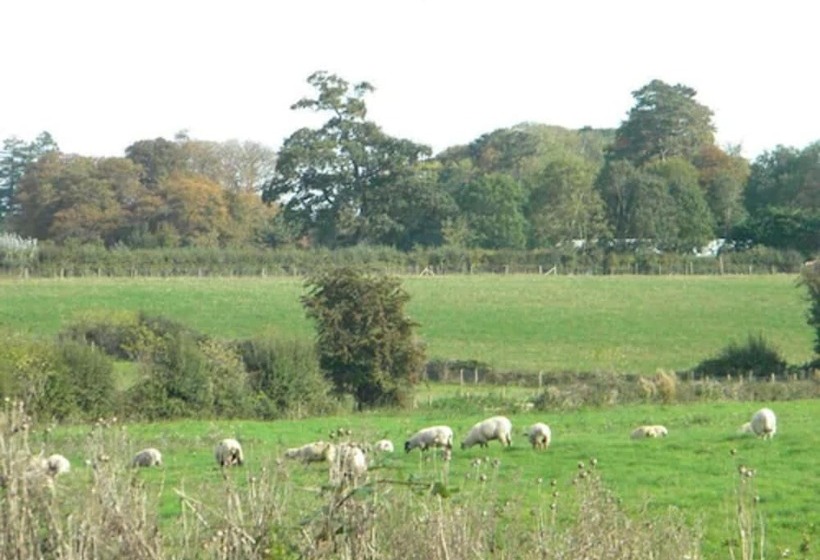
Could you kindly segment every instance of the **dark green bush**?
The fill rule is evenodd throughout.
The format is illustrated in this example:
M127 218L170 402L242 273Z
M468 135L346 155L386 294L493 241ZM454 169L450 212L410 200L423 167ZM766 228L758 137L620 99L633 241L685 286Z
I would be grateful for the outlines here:
M697 377L708 376L714 377L739 376L751 376L755 378L760 378L772 375L779 376L785 372L787 363L782 358L777 350L768 343L762 335L754 336L750 335L745 345L733 342L723 349L717 357L705 360L695 367L694 371Z
M335 405L330 395L331 386L321 372L314 344L299 340L284 340L273 338L256 338L235 343L237 350L248 372L250 389L257 395L257 411L264 417L302 417L329 412Z
M107 354L118 359L132 359L131 351L135 346L138 334L139 318L137 314L128 311L113 313L105 309L104 311L90 312L76 318L60 333L59 338L80 341L97 347Z
M133 345L128 352L140 361L144 378L129 390L127 399L134 413L147 419L182 417L252 417L255 404L249 391L248 376L242 361L234 349L165 317L140 314L138 318L139 323Z
M74 408L73 413L76 417L95 418L109 415L113 410L116 399L112 360L101 351L86 344L73 341L64 341L58 344L57 354L59 359L62 384Z
M7 336L0 348L0 396L22 400L28 410L36 417L42 419L91 419L110 413L116 400L113 373L113 363L106 355L85 344L74 341L62 341L44 340L18 335Z
M814 352L820 356L820 264L816 261L805 267L801 275L801 284L807 288L810 305L808 315L807 322L815 331Z

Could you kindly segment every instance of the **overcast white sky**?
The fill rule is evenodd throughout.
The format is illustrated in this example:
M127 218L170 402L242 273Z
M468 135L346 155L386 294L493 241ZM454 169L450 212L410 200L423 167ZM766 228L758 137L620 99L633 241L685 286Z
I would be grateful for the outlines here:
M133 141L161 136L168 138L186 128L192 138L208 140L255 140L276 149L297 127L318 125L323 119L288 107L300 98L313 93L305 78L317 69L331 71L351 82L369 81L377 90L367 98L369 117L390 134L428 144L437 152L451 145L467 143L486 132L526 121L570 127L617 127L634 103L631 93L655 78L695 88L698 100L713 110L719 144L742 144L744 156L751 158L780 144L801 148L820 138L820 75L818 71L820 4L809 0L752 1L712 0L449 1L285 0L256 1L110 0L10 0L0 4L0 139L15 135L27 140L48 129L66 153L120 156Z

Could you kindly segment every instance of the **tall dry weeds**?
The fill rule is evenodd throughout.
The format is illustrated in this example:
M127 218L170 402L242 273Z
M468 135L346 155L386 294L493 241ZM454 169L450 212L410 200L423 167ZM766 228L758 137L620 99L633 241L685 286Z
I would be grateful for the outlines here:
M127 467L130 447L125 429L101 422L90 430L84 446L90 465L72 469L71 478L53 480L30 474L34 454L28 441L30 421L19 403L6 403L0 422L0 557L11 559L233 559L261 560L270 558L448 560L481 558L559 560L618 560L677 559L700 560L701 531L688 526L678 510L626 512L602 482L593 461L583 465L562 483L529 482L521 490L539 497L536 508L525 507L521 499L500 497L501 482L507 475L502 460L477 462L461 484L452 484L448 456L420 460L419 471L409 476L391 477L392 470L375 464L365 479L326 484L330 473L316 470L322 481L317 487L298 487L289 480L290 463L268 465L256 469L225 469L221 480L190 489L181 484L172 489L146 484L138 471ZM160 497L172 492L182 509L176 519L158 522Z

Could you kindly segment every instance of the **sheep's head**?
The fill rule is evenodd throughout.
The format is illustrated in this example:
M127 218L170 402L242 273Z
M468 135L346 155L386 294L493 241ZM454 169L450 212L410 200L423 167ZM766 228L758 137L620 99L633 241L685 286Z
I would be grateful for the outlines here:
M407 454L408 453L411 451L411 443L409 440L405 442L404 447L404 448Z

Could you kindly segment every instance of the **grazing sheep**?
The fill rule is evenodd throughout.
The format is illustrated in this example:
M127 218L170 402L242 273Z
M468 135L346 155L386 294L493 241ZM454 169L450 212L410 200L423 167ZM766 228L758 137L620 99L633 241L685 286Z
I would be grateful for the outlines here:
M70 463L68 459L62 455L58 454L53 454L48 457L44 457L42 451L38 456L31 457L28 468L25 475L33 479L46 479L45 483L50 486L53 479L59 475L70 472Z
M162 466L162 456L159 450L155 448L147 448L136 453L132 460L131 465L133 467L143 467Z
M242 447L236 439L228 438L229 439L224 439L216 446L214 454L217 464L221 467L227 467L237 465L242 466L244 462Z
M331 484L349 484L356 485L366 475L368 468L366 455L363 449L359 446L355 444L343 444L337 446L335 457L331 462L329 475Z
M473 426L465 439L461 444L461 448L465 449L477 444L483 447L487 447L490 440L498 439L505 446L511 446L511 440L512 424L510 420L503 416L494 416L478 423Z
M70 470L70 463L68 459L60 454L53 454L43 460L42 464L47 474L52 477L69 472Z
M766 439L770 439L776 434L776 415L770 408L762 408L754 414L749 424L752 432L757 436Z
M442 447L446 449L451 449L453 442L453 430L448 426L433 426L421 430L416 433L409 439L405 443L404 448L407 453L416 448L419 448L424 451L431 447Z
M551 430L548 425L539 422L534 424L527 429L525 433L534 449L547 449L551 442Z
M297 459L306 463L315 462L333 462L336 452L336 446L330 442L319 441L303 445L300 447L287 449L284 456L289 459Z
M661 425L645 425L637 428L631 433L631 439L655 438L660 437L665 437L669 434L667 428Z
M383 439L376 442L373 447L375 451L379 452L394 453L394 446L391 440Z

